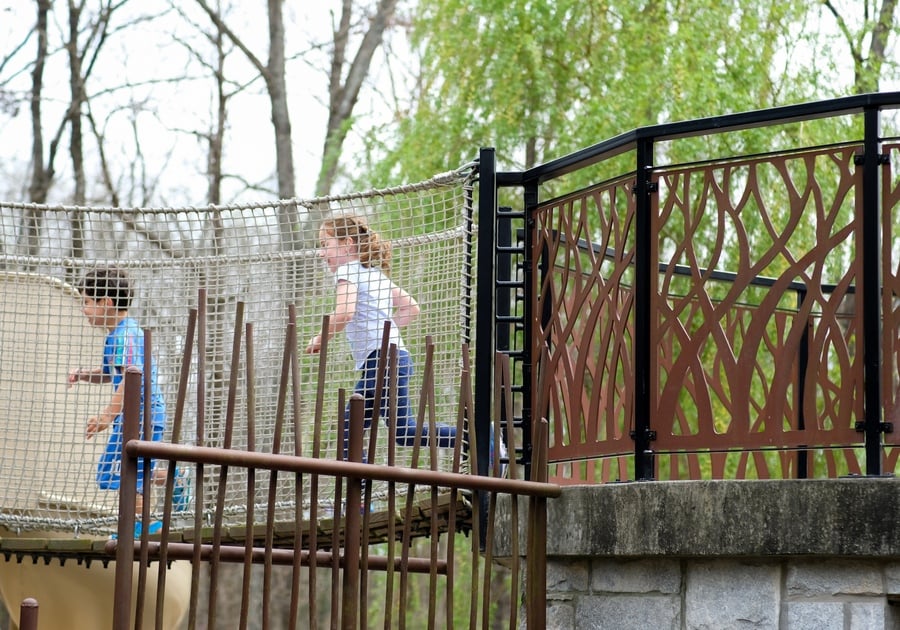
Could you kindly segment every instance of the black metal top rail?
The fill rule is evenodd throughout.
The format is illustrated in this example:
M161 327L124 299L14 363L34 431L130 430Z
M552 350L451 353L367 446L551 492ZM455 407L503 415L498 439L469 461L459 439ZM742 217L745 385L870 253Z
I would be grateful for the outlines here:
M640 127L521 172L497 172L497 186L519 186L531 181L540 184L635 149L641 142L650 141L656 142L730 132L766 126L786 124L858 113L871 109L879 110L900 108L900 92L885 92L850 96L827 100L728 114L672 123L665 123Z

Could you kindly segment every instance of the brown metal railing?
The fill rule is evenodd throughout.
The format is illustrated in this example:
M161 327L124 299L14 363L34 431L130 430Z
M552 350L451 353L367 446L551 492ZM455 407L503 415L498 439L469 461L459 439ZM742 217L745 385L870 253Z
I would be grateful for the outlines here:
M561 493L557 485L517 479L516 462L510 461L510 478L501 478L499 457L492 458L493 477L460 472L461 440L455 445L453 471L436 470L435 441L428 442L430 468L417 468L423 425L430 421L420 408L411 466L363 463L365 410L361 396L349 400L350 439L348 461L342 461L340 443L335 459L278 453L281 434L276 430L272 452L230 449L227 437L237 419L227 414L225 447L219 448L139 440L141 372L133 368L125 374L124 440L118 535L106 547L116 558L115 628L140 628L146 609L154 612L158 628L166 608L166 571L158 571L157 600L148 602L147 565L155 561L162 567L179 560L191 560L193 569L188 626L199 624L201 564L209 567L206 627L247 627L251 619L249 566L262 565L264 573L260 614L262 627L275 627L272 597L275 566L291 566L291 590L286 626L366 628L373 610L385 627L495 627L493 603L497 598L526 589L525 619L530 627L542 627L545 613L545 580L546 500ZM168 461L162 528L160 535L134 538L136 487L139 461ZM522 570L518 550L508 559L510 584L492 579L494 537L500 533L493 518L497 495L512 495L513 522L501 524L519 551L517 497L528 497L528 564ZM176 466L187 463L197 466L193 530L173 532L171 507ZM222 563L242 563L245 567L240 620L217 618L218 577ZM271 485L285 476L295 481L294 505L286 511L272 491L267 498L264 517L254 513L255 480L268 477ZM235 472L246 486L246 527L225 526L223 495ZM288 405L296 371L296 340L288 323L278 418L299 405ZM467 354L463 353L457 433L464 436L473 406ZM317 486L335 484L335 515L318 515ZM370 512L373 483L385 481L390 489L384 508ZM425 605L411 620L408 603L414 592L424 592ZM514 595L505 624L511 629L519 626L518 598ZM412 556L413 541L422 536L431 541L428 555ZM384 573L383 592L372 592L371 574ZM319 602L320 576L330 582L330 596ZM373 421L369 436L369 462L379 422ZM468 584L470 588L463 603L453 591ZM427 361L422 395L427 404L429 381ZM536 438L546 444L546 424L536 428ZM183 361L190 366L191 329ZM143 524L150 521L149 501L144 501ZM247 370L252 370L252 344L248 344ZM214 467L220 471L217 479L201 472ZM179 436L180 411L176 411L175 437ZM130 568L139 561L136 584ZM499 357L498 373L509 369ZM135 592L136 611L128 606ZM238 342L232 364L238 366ZM470 533L470 538L459 539L458 532ZM459 604L469 613L460 618ZM389 431L397 419L388 418ZM300 588L302 572L307 589ZM178 410L184 406L179 393Z
M38 630L38 620L39 606L37 601L31 598L27 598L21 602L19 622L18 626L19 630Z

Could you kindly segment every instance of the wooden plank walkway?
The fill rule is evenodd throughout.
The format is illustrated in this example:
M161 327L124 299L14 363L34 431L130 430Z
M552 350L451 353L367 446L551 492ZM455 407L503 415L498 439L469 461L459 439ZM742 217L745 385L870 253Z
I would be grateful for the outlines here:
M457 499L455 509L451 509L449 493L439 494L435 505L428 496L416 499L407 519L405 497L397 496L397 508L392 518L386 509L369 513L369 545L387 542L393 521L394 539L401 539L408 519L412 538L431 536L432 520L437 520L437 528L440 533L447 532L452 518L456 532L469 532L472 528L472 509L466 497ZM5 561L42 561L46 564L55 559L64 562L72 560L89 565L95 561L106 563L115 558L105 550L109 538L94 535L67 538L57 537L40 537L41 532L24 532L20 535L0 529L0 553ZM342 520L330 516L319 519L316 528L317 549L326 550L332 548L336 526L338 546L342 544L345 534ZM291 520L275 521L273 532L273 547L281 549L293 548L296 536L296 523ZM221 544L231 546L244 545L247 539L247 528L243 526L224 527L221 533ZM169 542L195 544L197 537L193 528L181 528L171 532L168 538ZM312 524L305 519L301 524L301 547L308 550ZM255 526L252 535L254 545L262 546L266 539L266 526ZM211 526L200 529L200 543L211 543L215 533ZM149 540L160 541L160 535L153 535Z

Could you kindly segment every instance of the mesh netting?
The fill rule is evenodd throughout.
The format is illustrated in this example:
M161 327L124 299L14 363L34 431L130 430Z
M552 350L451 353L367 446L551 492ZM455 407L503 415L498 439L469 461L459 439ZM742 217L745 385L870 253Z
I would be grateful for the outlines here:
M106 532L116 523L117 493L99 490L94 481L96 463L107 439L85 440L86 418L99 413L111 396L111 385L79 383L68 388L66 376L71 367L100 367L105 330L90 327L81 311L81 299L75 288L88 268L111 265L126 269L136 291L129 313L150 331L160 386L168 404L166 441L170 441L190 310L205 312L203 366L205 398L198 406L198 351L194 345L180 443L196 443L197 411L202 410L204 446L222 446L236 312L242 302L245 322L251 324L255 378L255 450L271 452L289 306L295 306L301 380L299 425L303 455L312 455L319 357L302 353L308 339L320 330L323 316L334 308L335 281L315 252L317 228L321 218L336 214L364 215L372 228L393 245L392 279L420 302L421 316L401 333L416 365L410 387L417 410L428 338L433 343L436 420L456 424L462 348L468 334L471 233L471 178L466 168L416 185L329 198L206 208L127 209L49 206L0 202L0 342L0 449L0 525L11 528ZM320 456L335 459L338 451L338 389L351 390L358 377L343 333L329 343ZM245 357L241 355L232 447L248 448ZM233 522L242 524L247 491L239 472L229 473L226 513L233 513ZM279 449L283 453L294 453L295 428L289 408ZM287 507L294 498L293 479L286 479L278 494ZM383 463L388 443L387 430L378 431L378 456ZM438 468L450 469L452 449L440 449ZM203 473L213 494L219 470L208 466ZM430 466L428 449L421 449L419 466ZM397 448L397 463L403 465L410 449ZM154 508L161 511L162 487L152 497ZM321 487L319 504L328 503L330 489ZM192 522L193 502L182 515L184 523ZM198 302L202 289L206 296L202 310ZM257 479L258 488L268 488L265 480ZM376 498L385 488L374 487Z

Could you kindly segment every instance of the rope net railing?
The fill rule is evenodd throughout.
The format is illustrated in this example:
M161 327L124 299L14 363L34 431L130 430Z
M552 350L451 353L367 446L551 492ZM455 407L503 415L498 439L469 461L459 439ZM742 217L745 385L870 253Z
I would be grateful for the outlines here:
M186 208L129 208L54 206L0 202L0 450L0 526L15 531L38 529L76 533L113 531L117 518L117 492L100 490L95 479L98 461L108 439L106 432L86 440L87 419L100 413L113 392L111 384L67 383L72 368L99 368L107 331L87 323L78 289L85 272L101 266L125 269L135 292L128 313L151 333L153 356L166 409L164 440L170 442L191 310L202 310L205 318L187 371L180 444L197 444L197 417L201 417L203 446L223 447L233 337L239 303L243 321L254 329L254 450L272 452L288 315L294 311L299 367L298 426L285 426L279 447L281 453L294 453L294 432L300 432L303 455L311 456L320 357L302 352L308 340L322 329L323 318L335 307L335 279L318 254L318 228L324 218L348 215L364 217L370 229L392 244L391 280L417 300L422 313L400 332L414 366L410 384L413 411L417 410L427 345L432 356L433 410L438 422L456 423L462 348L469 340L469 297L472 293L471 252L473 237L471 168L463 168L417 184L318 199ZM339 422L339 389L350 393L360 376L344 334L339 332L329 343L322 392L321 457L336 458L342 443ZM235 479L224 509L242 523L247 501L241 480ZM421 450L419 465L450 470L453 448L441 448L432 464L427 447ZM247 418L246 371L242 366L234 400L234 418ZM239 421L230 437L232 449L247 449L251 437ZM375 458L385 461L391 437L381 424ZM396 464L403 465L413 449L396 447ZM193 502L182 502L184 523L193 522ZM154 511L162 511L162 490L151 497ZM328 508L328 490L319 488L319 501ZM218 478L216 467L205 468L204 478ZM193 470L178 470L187 486ZM293 491L282 493L287 504L293 501ZM372 487L375 501L384 489Z

